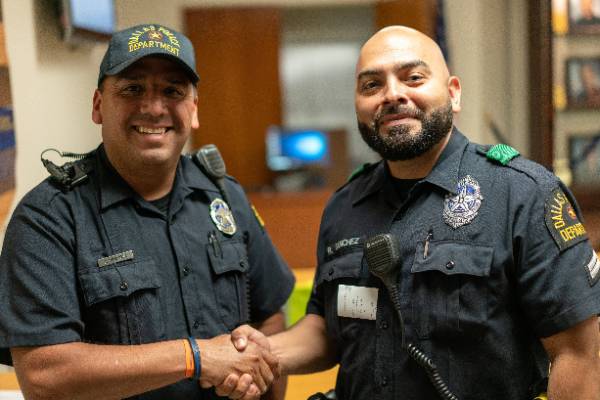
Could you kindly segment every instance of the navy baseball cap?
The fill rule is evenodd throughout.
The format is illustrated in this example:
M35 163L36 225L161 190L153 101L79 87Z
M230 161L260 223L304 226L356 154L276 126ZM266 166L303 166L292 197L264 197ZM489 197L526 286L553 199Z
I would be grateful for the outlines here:
M158 24L143 24L119 31L113 34L106 52L100 65L98 81L98 87L105 77L119 73L143 57L156 55L166 57L180 64L195 85L200 78L195 70L195 58L193 46L186 36L174 30Z

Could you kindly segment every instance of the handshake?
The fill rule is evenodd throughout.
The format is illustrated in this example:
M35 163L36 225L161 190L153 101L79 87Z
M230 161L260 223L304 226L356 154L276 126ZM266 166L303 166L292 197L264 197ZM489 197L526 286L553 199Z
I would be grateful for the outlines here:
M273 382L280 374L279 360L271 352L270 344L266 336L259 331L247 325L243 325L234 330L230 335L223 335L207 340L197 340L200 349L201 359L201 370L200 385L204 388L215 387L217 395L237 399L249 400L258 398L265 393Z

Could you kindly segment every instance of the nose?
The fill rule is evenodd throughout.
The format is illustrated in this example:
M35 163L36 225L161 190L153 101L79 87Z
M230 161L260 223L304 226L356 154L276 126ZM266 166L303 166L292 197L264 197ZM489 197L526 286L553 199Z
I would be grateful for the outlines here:
M390 103L408 104L407 90L408 88L401 82L397 78L393 77L387 80L384 94L384 102L389 104Z
M166 111L166 104L163 97L157 94L151 93L147 93L142 100L141 105L141 110L140 110L143 114L147 114L153 116L159 116L163 115Z

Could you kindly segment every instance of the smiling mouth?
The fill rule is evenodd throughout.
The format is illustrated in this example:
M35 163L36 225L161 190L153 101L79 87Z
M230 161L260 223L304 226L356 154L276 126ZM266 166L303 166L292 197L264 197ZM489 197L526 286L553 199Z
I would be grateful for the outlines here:
M150 127L138 126L134 126L134 129L139 133L147 135L152 134L165 134L169 129L170 128L164 127L160 127L154 128Z

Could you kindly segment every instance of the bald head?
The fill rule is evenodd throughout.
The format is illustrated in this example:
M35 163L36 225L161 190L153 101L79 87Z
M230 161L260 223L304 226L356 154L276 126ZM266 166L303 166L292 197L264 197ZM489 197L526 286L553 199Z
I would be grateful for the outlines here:
M382 29L373 35L362 47L358 61L356 70L358 75L363 69L377 67L377 65L373 65L374 59L381 62L412 63L416 62L425 63L428 67L441 75L440 77L447 79L449 76L448 68L441 50L434 40L422 33L414 29L403 26L390 26Z

